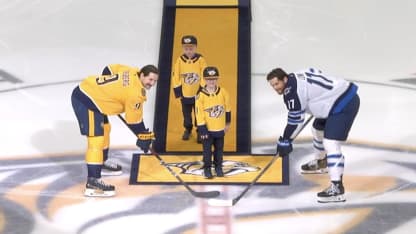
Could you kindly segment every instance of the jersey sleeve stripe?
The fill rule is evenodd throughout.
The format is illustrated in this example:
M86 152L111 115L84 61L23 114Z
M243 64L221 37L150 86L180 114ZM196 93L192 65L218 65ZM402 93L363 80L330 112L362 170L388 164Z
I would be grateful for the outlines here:
M300 115L305 113L305 110L300 110L302 111L289 111L289 115Z

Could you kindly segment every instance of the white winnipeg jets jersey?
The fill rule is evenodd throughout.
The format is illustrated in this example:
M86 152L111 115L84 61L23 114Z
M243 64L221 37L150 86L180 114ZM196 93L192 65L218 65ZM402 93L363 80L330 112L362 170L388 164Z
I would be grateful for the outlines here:
M284 93L284 101L289 112L288 115L288 125L285 130L284 136L287 138L292 138L298 127L303 123L304 119L305 113L309 113L315 117L323 119L327 118L329 114L334 112L342 95L348 91L351 85L351 82L326 75L317 69L310 68L308 69L288 74L288 79Z

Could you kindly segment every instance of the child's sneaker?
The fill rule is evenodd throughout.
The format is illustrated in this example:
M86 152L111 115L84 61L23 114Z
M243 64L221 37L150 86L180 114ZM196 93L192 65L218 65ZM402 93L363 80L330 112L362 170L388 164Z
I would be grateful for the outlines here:
M191 133L191 131L187 130L185 130L182 136L182 140L186 140L185 141L189 140Z
M215 171L217 176L220 177L224 177L224 172L223 174L222 166L215 166Z
M204 168L204 177L207 179L212 179L213 177L211 170L211 168Z

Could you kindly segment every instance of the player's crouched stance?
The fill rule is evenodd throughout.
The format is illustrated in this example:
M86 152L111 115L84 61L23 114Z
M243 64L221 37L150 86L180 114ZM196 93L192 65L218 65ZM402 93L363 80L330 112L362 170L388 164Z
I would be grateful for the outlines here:
M109 128L105 127L108 122L108 115L113 115L125 113L125 118L127 125L138 137L136 144L146 153L149 149L151 143L154 138L154 134L146 129L143 120L143 105L146 100L146 90L155 85L158 78L158 69L152 65L147 65L140 69L125 66L118 72L108 75L89 76L80 83L73 91L71 99L72 105L79 124L81 134L87 136L88 147L85 156L87 167L87 181L84 195L94 197L110 197L115 195L115 186L105 183L101 178L101 172L103 168L103 161L107 152L109 143Z
M347 139L348 135L359 109L360 101L357 91L358 87L354 83L324 75L320 70L314 69L309 69L288 74L280 68L275 68L267 76L268 82L279 95L283 94L284 102L288 110L288 118L284 133L279 139L277 146L277 153L283 156L287 156L292 150L292 141L302 127L304 120L305 112L308 112L315 117L312 130L313 138L313 143L315 150L315 159L308 163L301 166L302 173L324 173L328 170L331 182L329 187L317 194L317 198L318 202L342 202L346 201L343 183L344 161L344 156L341 151L341 143Z

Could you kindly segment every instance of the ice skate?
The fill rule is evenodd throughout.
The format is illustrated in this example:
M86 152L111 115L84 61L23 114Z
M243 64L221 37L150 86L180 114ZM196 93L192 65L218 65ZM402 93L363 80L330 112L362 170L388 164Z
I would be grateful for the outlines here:
M87 180L86 188L84 194L85 196L90 197L110 197L115 195L115 187L112 185L107 184L103 182L100 178L96 178L90 177Z
M337 202L345 202L346 200L344 193L345 193L344 188L342 184L342 182L331 182L331 185L323 191L318 193L317 196L318 202L322 203Z
M109 160L107 160L103 163L101 173L102 176L114 176L121 175L122 173L122 166L117 164L118 163L113 162Z
M323 159L315 159L309 162L302 165L301 168L301 173L304 174L323 174L328 172L327 165L327 161L326 157Z

